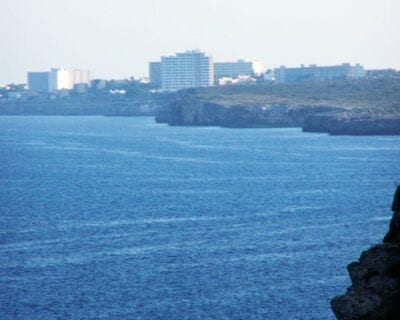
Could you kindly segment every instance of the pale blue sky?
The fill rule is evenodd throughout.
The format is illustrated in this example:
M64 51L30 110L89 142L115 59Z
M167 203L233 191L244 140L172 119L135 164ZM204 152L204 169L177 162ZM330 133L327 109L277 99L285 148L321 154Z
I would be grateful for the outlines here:
M197 0L29 0L0 0L0 84L26 82L26 71L48 70L51 66L90 69L97 78L123 78L131 76L139 77L147 74L147 63L152 60L158 60L160 56L197 48L213 55L215 61L232 60L243 58L260 60L267 69L283 65L292 66L315 63L325 65L345 62L360 63L369 68L379 68L392 67L400 69L400 0Z

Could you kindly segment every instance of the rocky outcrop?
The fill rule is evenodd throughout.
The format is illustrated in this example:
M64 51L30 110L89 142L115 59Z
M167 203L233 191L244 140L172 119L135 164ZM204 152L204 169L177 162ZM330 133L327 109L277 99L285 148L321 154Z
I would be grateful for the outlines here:
M352 283L345 294L334 298L331 303L333 311L338 320L393 320L400 319L400 185L396 191L392 207L393 212L393 217L390 224L390 229L383 242L363 252L359 260L348 265L348 270Z
M307 118L314 115L321 114L339 112L338 108L322 106L307 106L267 105L257 105L243 106L239 105L228 108L226 116L222 121L221 126L235 128L246 127L301 127Z
M368 117L364 116L362 117L339 115L332 116L320 115L308 117L304 122L303 127L303 132L315 132L328 133L334 135L400 135L400 116L370 116Z
M387 115L365 113L361 114L350 112L348 108L324 105L302 104L254 103L244 103L234 104L201 98L189 93L182 93L178 95L169 97L156 114L156 122L165 123L175 126L217 126L235 128L280 127L302 127L304 132L314 132L327 133L333 135L400 135L400 116L396 114Z
M221 103L214 103L194 98L183 98L174 100L160 109L156 116L156 122L167 123L170 125L193 126L218 126L235 128L274 127L301 127L308 117L323 114L339 112L344 110L336 107L321 106L301 105L292 106L273 104L226 105Z
M162 110L156 117L156 122L161 122L160 119L164 115L164 121L173 126L216 126L220 125L223 120L226 116L227 110L224 106L219 104L200 101L196 99L178 99L173 101Z

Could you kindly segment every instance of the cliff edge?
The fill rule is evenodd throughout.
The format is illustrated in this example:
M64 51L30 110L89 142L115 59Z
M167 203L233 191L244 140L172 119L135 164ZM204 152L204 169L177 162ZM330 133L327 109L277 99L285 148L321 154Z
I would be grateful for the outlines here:
M359 81L353 80L340 80L320 82L288 83L284 84L274 83L261 83L250 85L235 85L217 86L187 89L166 95L160 102L160 107L156 111L156 122L165 123L176 126L216 126L232 128L241 128L302 127L303 131L325 133L336 135L400 135L400 79L394 79L385 81L371 80L364 79Z
M400 186L398 185L394 198L392 206L393 216L390 225L389 231L383 239L383 243L376 245L362 253L359 261L348 264L348 270L352 284L344 295L337 296L331 300L332 309L335 315L338 320L393 320L400 319Z

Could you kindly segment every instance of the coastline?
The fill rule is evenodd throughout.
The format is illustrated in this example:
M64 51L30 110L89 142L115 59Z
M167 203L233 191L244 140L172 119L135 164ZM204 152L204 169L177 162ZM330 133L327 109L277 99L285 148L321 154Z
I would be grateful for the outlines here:
M236 85L205 87L174 92L149 94L144 91L137 95L111 96L102 91L53 99L38 97L26 100L0 102L0 115L74 115L133 116L154 116L157 123L165 123L171 126L216 126L228 128L283 128L300 127L305 132L315 132L336 135L400 135L400 80L383 80L335 81L308 83Z

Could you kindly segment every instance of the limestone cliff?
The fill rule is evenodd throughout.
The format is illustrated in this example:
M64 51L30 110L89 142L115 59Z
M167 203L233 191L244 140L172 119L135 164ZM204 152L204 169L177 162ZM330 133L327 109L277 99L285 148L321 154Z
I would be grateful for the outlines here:
M319 132L328 133L334 135L400 135L400 116L347 116L338 114L334 116L318 115L309 117L304 121L303 128L303 132Z
M383 243L378 244L362 253L359 261L349 264L348 270L352 283L345 294L336 297L331 301L332 309L338 320L395 320L400 319L400 185L396 191L392 207L393 212L393 217L390 224L390 229L384 239Z
M217 126L235 128L276 127L301 127L309 117L325 114L333 114L344 110L337 107L310 105L293 105L257 103L247 104L237 104L229 105L222 103L216 103L189 97L172 100L169 104L163 106L156 115L156 122L167 123L170 125L193 126Z
M269 83L248 85L216 86L183 90L165 96L161 103L161 108L157 109L156 121L172 125L191 126L209 125L236 128L273 127L302 127L304 131L328 133L335 135L400 135L400 80L377 81L365 79L358 81L345 81L341 80L322 82L286 83L288 84Z

